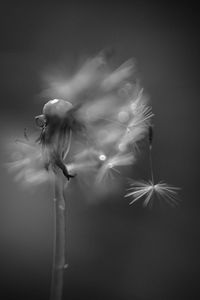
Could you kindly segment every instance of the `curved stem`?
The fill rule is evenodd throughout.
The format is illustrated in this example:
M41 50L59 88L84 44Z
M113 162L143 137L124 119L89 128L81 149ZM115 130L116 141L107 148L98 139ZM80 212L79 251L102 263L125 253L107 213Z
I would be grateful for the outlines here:
M52 275L51 288L51 293L50 300L62 300L63 284L63 279L65 264L65 225L66 227L65 220L65 211L64 188L64 183L62 171L58 169L56 175L55 173L54 182L54 223L55 221L54 228L54 243L53 248L54 246L53 257Z

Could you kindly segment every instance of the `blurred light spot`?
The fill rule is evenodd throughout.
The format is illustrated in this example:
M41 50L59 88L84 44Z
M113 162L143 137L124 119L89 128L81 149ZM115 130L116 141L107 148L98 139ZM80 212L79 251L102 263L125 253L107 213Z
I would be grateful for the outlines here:
M137 103L136 102L132 102L134 103L131 103L131 107L132 111L135 111L137 107Z
M102 161L105 161L106 160L106 156L104 154L100 154L102 155L99 155L99 159Z
M126 145L122 143L121 142L118 146L118 149L121 151L125 151L126 149Z
M129 116L128 112L124 111L120 111L118 114L118 120L123 123L127 122L129 120Z

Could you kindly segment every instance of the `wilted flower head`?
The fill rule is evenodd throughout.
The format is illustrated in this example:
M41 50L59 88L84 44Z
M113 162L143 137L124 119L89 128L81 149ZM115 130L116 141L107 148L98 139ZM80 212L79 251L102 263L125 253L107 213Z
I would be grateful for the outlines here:
M48 75L47 82L48 87L43 91L43 96L52 98L57 97L47 102L43 107L42 114L35 117L36 123L41 132L38 138L33 142L25 141L18 145L18 151L23 153L25 148L29 149L20 160L12 163L15 169L19 168L19 174L23 174L28 179L27 170L32 170L32 182L35 176L36 181L48 179L46 175L49 171L55 173L58 169L62 170L64 175L69 179L76 174L91 172L93 173L94 184L102 184L102 181L113 173L119 172L119 167L128 165L133 163L135 159L134 147L137 142L144 137L148 129L152 115L151 109L147 104L147 100L144 95L143 91L134 79L134 67L133 62L129 60L116 69L112 71L101 54L88 60L82 65L78 71L69 78L58 78ZM38 172L46 176L36 176Z

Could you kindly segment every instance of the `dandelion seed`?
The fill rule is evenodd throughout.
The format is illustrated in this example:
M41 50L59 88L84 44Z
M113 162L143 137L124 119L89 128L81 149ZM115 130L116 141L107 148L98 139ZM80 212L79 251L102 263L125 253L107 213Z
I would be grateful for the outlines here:
M145 126L149 125L151 118L154 116L151 110L151 107L149 107L145 105L140 105L140 106L136 108L132 118L129 124L128 125L129 128L139 126Z
M132 164L134 161L134 157L132 153L127 153L129 154L118 154L108 158L107 159L103 164L99 170L96 177L96 181L98 184L102 182L102 180L105 180L105 178L109 178L114 179L113 170L115 174L116 173L120 174L120 172L116 167L126 166Z
M163 200L169 204L169 205L174 206L178 205L179 200L178 197L177 193L180 188L169 185L165 182L161 181L156 184L154 182L153 166L152 155L153 130L153 126L149 126L148 136L149 148L149 163L151 178L151 180L147 181L137 181L131 180L130 186L132 186L126 190L128 190L128 193L124 196L127 197L131 197L134 199L129 203L132 204L142 198L144 198L143 207L148 207L146 206L152 207L154 198L156 197L160 200L162 201Z
M156 195L159 200L163 200L165 201L172 206L174 206L178 205L179 200L177 196L177 191L181 189L180 188L169 185L166 183L161 181L156 184L155 184L151 181L132 181L130 185L131 187L127 189L128 193L124 196L127 197L133 197L133 200L129 203L132 204L142 198L144 198L143 205L145 207L149 206L151 207L153 203L155 197Z

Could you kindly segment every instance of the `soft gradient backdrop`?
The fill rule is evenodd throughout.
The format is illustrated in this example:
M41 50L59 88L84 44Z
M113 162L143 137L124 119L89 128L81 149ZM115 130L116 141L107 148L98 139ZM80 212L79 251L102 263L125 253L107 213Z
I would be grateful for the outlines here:
M183 201L177 209L145 210L139 204L128 206L128 199L123 199L123 192L118 196L90 204L83 199L78 188L70 200L68 214L68 237L67 254L69 265L65 278L64 299L160 300L195 299L200 298L199 285L200 252L199 189L199 134L198 130L199 120L199 17L197 7L192 2L176 1L172 5L167 1L127 1L118 2L96 1L41 1L41 3L14 1L2 1L0 15L1 29L0 63L1 67L0 78L1 85L0 112L1 169L0 228L0 299L5 300L48 300L51 272L52 246L52 202L51 187L47 184L38 188L22 189L7 172L4 163L9 160L7 143L22 135L24 127L34 130L34 116L40 114L43 104L40 94L44 87L42 79L44 72L55 67L62 70L72 69L85 57L93 55L106 48L112 49L116 66L131 57L135 57L139 76L146 93L150 96L154 114L155 134L153 154L155 177L181 187L180 197ZM147 163L144 152L133 171L133 176L141 177L148 176L146 169Z

